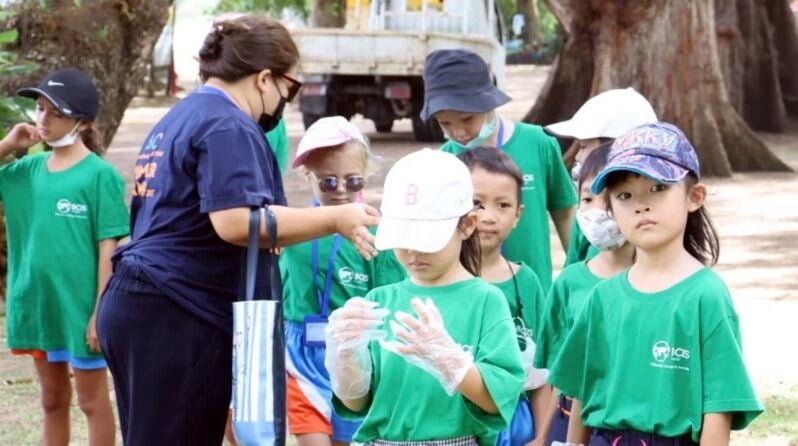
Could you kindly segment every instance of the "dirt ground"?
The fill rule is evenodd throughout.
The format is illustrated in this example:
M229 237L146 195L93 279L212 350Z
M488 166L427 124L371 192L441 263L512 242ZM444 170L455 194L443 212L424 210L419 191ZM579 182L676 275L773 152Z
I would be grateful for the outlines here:
M721 237L721 258L716 268L730 288L741 320L746 360L760 396L769 403L780 417L795 422L771 427L772 420L762 421L761 432L744 432L735 436L735 445L798 445L798 255L798 176L794 174L738 174L728 179L708 178L711 194L708 205ZM0 444L19 437L2 435L8 426L19 425L26 438L35 439L39 420L34 374L29 360L13 359L3 349L0 353L0 427ZM149 129L168 110L171 100L137 98L129 109L106 157L119 168L128 183L128 197L135 158ZM399 121L391 134L377 134L372 123L358 118L353 121L371 138L373 151L383 158L376 173L370 178L366 196L370 202L379 202L384 174L397 158L424 146L413 141L409 120ZM500 110L503 116L519 119L531 106L547 75L546 67L509 67L505 90L514 100ZM798 171L798 121L794 121L786 134L760 134L767 144ZM297 172L288 172L285 182L291 206L305 206L309 201L309 189ZM304 130L297 109L289 107L286 117L291 147L295 147ZM561 265L565 257L554 235L552 249L555 265ZM74 410L77 441L72 444L80 444L82 417ZM33 413L26 415L17 405L28 406ZM31 444L24 440L12 444Z

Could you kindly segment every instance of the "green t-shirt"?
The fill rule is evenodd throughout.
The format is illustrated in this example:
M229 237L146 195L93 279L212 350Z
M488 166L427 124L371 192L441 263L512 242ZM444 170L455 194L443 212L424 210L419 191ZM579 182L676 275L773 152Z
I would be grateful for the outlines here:
M281 119L276 127L269 132L265 134L266 139L270 147L276 158L280 172L284 174L287 168L289 151L289 143L284 119Z
M101 240L126 236L129 232L129 216L124 200L124 181L114 167L95 154L90 154L69 169L50 173L45 164L53 152L46 152L26 157L0 168L0 198L4 202L8 244L7 333L9 347L17 349L68 350L75 357L91 357L86 342L86 327L95 307L97 292L98 244Z
M537 347L535 361L535 367L551 369L570 330L579 311L583 306L593 289L602 279L591 272L585 260L565 268L556 279L550 291L544 307L541 327L537 334Z
M541 321L541 317L544 306L545 296L540 281L534 271L528 265L522 264L520 268L516 273L515 278L503 282L491 283L502 291L509 305L510 312L514 319L520 318L523 322L525 328L531 330L532 339L534 339L537 333ZM517 302L519 293L522 310L519 315Z
M550 382L568 394L582 400L582 420L588 427L609 429L630 429L671 437L689 433L695 441L699 440L704 413L732 412L732 429L742 429L764 410L755 394L743 360L738 319L726 286L712 270L704 268L679 283L661 292L645 294L634 289L628 281L628 272L597 284L576 320L551 371Z
M377 287L401 281L406 277L406 272L390 250L381 252L369 262L364 259L350 242L342 238L340 242L340 247L335 258L329 305L329 313L340 307L349 299L358 296L364 296L371 290ZM320 307L313 276L312 263L312 242L308 241L284 248L281 253L279 262L283 286L284 308L284 318L289 321L302 322L307 315L320 315ZM329 258L335 236L331 235L318 239L319 251L317 282L322 291L326 280Z
M564 266L568 266L575 263L593 258L601 251L590 243L587 238L583 234L576 218L574 217L570 228L569 241L569 247L566 254L566 258Z
M545 292L551 287L552 267L548 212L569 208L577 204L577 198L571 178L563 162L559 145L556 139L546 134L540 126L516 122L513 134L502 148L518 165L523 175L523 202L525 209L517 226L505 242L503 254L508 260L526 263L535 271ZM458 154L466 149L452 141L448 141L440 148L446 152Z
M413 284L409 279L371 291L366 298L379 303L379 307L416 315L409 302L413 297L431 298L439 309L448 332L457 343L470 348L487 389L499 410L499 414L489 414L466 399L459 393L449 396L433 376L393 353L383 350L377 342L371 342L370 347L373 370L369 406L361 413L351 413L337 398L333 398L336 412L348 418L364 417L363 423L355 435L355 441L364 443L374 439L405 441L438 440L470 435L478 436L482 446L494 446L497 433L507 427L517 404L524 376L524 372L509 309L505 298L497 288L476 277L447 286L435 287L423 287ZM387 340L397 339L389 329ZM387 316L385 327L393 316Z

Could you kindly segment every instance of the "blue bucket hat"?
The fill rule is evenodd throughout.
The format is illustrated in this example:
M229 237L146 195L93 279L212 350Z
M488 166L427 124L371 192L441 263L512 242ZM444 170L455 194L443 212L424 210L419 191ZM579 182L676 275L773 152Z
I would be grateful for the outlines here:
M421 118L427 122L436 113L442 110L451 110L463 112L482 113L489 112L510 101L510 97L495 87L491 78L490 71L483 59L473 52L465 50L458 50L446 49L432 52L426 58L424 70L424 106L421 112Z
M638 127L629 131L614 141L610 150L607 163L592 183L591 189L594 194L600 193L606 186L607 178L610 173L620 171L630 171L648 177L655 181L666 184L675 184L682 181L690 172L700 178L700 170L696 152L682 131L673 125L665 122L658 122Z

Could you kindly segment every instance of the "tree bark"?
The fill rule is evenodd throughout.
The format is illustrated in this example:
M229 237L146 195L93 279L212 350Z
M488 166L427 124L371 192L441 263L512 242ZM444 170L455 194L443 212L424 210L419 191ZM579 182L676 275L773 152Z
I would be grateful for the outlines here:
M703 173L707 175L728 176L734 171L789 170L753 133L735 111L724 84L718 52L714 16L714 2L710 0L632 0L607 2L603 1L549 0L567 35L565 46L541 96L527 117L544 124L570 117L586 99L595 94L613 88L634 87L649 99L661 120L672 122L683 130L697 149ZM574 54L568 54L568 46L579 48L592 48L592 69L586 69L589 65ZM577 76L570 85L566 80L567 76ZM585 95L585 83L590 85Z
M0 79L0 92L13 95L17 88L36 84L47 72L63 67L77 67L91 76L95 82L100 93L100 112L95 123L102 134L105 148L109 145L129 103L136 95L143 81L147 65L150 61L153 47L164 26L168 16L168 9L174 0L99 0L82 2L81 6L76 6L74 0L48 0L43 8L39 2L23 2L18 15L14 20L19 36L16 52L20 58L38 63L41 69L29 75Z
M798 25L795 14L791 10L789 0L773 0L765 3L772 32L772 37L778 62L778 76L785 108L788 113L794 116L798 116Z
M313 0L312 15L312 22L315 27L328 28L343 28L346 23L346 0Z

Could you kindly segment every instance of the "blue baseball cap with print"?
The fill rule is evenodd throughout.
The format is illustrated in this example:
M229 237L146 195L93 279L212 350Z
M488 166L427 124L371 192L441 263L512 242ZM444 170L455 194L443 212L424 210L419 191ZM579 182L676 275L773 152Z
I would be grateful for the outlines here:
M630 171L648 177L655 181L666 184L675 184L681 181L690 173L700 178L699 162L695 150L682 131L675 126L665 122L650 123L631 130L615 140L610 150L607 163L592 183L591 189L594 194L600 193L606 186L608 175L618 171Z
M435 50L427 56L424 69L424 106L421 112L421 118L427 122L435 113L444 110L451 110L461 112L482 113L489 112L510 101L509 97L495 86L491 78L490 70L484 60L477 54L467 50L453 49Z
M76 68L68 68L55 71L47 75L38 86L23 88L17 91L18 95L35 99L43 95L60 113L69 118L84 119L92 121L96 118L99 107L99 94L94 82L85 74Z

